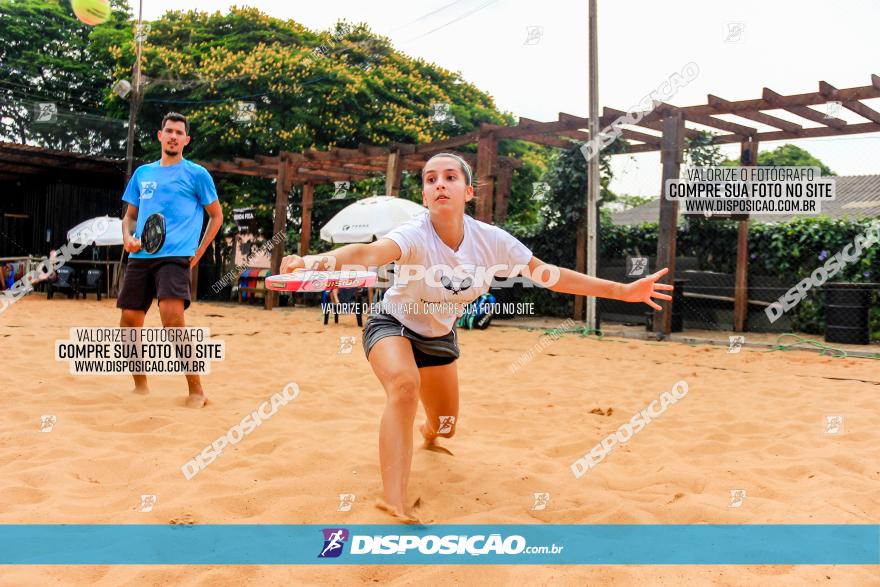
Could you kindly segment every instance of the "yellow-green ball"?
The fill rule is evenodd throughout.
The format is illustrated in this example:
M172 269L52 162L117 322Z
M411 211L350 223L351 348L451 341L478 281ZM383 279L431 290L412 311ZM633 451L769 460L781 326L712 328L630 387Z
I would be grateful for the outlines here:
M99 25L107 21L110 17L111 11L109 0L70 0L75 16L84 23L91 26Z

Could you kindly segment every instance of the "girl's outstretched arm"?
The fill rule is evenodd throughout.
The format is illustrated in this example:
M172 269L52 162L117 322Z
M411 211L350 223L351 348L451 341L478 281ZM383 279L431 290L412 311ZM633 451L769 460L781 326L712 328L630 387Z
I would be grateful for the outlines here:
M656 310L662 309L652 298L663 300L672 300L671 296L660 291L673 291L674 286L655 282L668 272L668 268L664 268L651 275L631 283L622 283L596 278L568 269L548 264L533 256L528 265L529 275L550 275L558 278L544 285L553 291L577 295L599 297L630 302L644 302Z
M372 267L380 267L400 258L401 252L397 243L390 239L382 238L372 243L366 244L350 244L321 254L301 256L295 255L284 256L281 265L281 273L289 272L295 269L334 270L366 270Z

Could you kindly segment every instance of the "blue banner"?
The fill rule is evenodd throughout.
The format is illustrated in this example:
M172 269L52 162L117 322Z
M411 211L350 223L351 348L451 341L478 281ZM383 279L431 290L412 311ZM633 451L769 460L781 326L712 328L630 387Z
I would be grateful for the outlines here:
M442 564L880 564L880 525L419 525L339 525L0 525L0 564Z

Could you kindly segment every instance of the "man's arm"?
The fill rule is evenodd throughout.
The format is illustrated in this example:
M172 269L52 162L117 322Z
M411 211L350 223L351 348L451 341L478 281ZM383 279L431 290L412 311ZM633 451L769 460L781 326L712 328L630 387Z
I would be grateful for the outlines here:
M222 225L223 217L222 208L218 200L216 200L204 207L209 216L209 220L202 240L195 254L191 259L190 264L191 268L197 265L200 259L217 234Z
M138 208L129 203L126 212L122 220L122 233L124 250L130 253L137 252L141 249L141 244L140 239L134 237L134 233L137 225L138 212Z

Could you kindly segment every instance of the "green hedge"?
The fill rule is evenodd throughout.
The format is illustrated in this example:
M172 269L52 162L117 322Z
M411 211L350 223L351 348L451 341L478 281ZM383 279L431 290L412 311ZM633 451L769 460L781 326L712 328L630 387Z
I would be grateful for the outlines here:
M777 224L750 223L749 239L750 275L774 276L793 286L823 264L828 257L840 251L860 233L864 233L869 224L867 220L816 218L803 218ZM737 232L737 223L732 221L686 220L680 223L677 242L677 255L698 258L700 270L730 273L735 272ZM600 246L601 256L607 259L639 254L649 256L656 255L657 237L657 223L648 223L637 226L625 226L603 223ZM862 283L880 282L880 243L863 251L858 261L848 265L830 281ZM820 334L824 332L824 297L812 291L796 308L792 316L793 328L808 333ZM880 305L874 303L870 312L872 337L880 340ZM572 262L575 254L573 250L570 255Z

